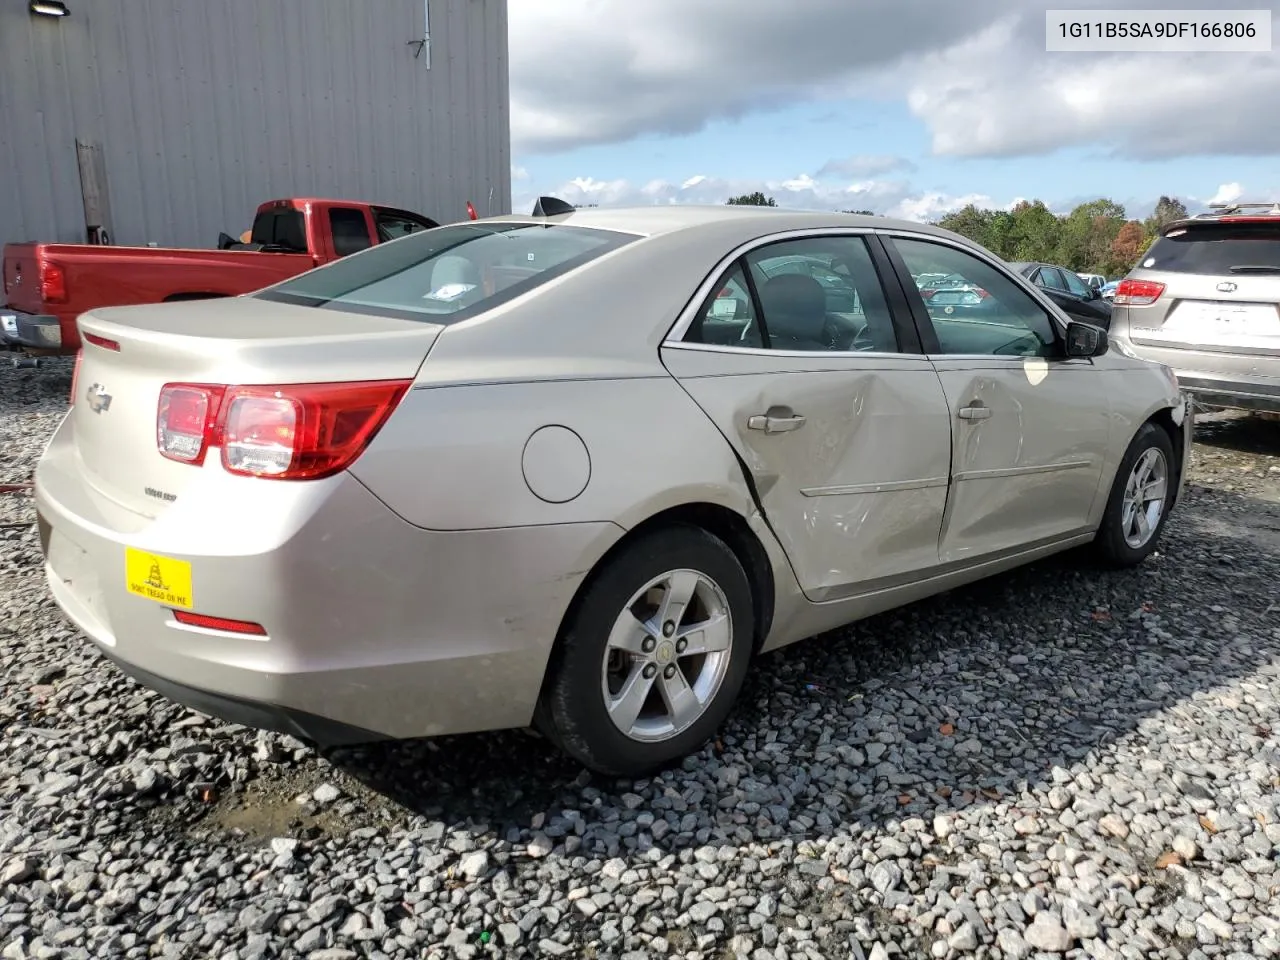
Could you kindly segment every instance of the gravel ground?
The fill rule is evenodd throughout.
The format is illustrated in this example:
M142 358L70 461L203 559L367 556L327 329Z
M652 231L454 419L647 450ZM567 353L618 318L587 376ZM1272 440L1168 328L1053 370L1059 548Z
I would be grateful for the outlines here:
M504 956L766 958L1009 957L1280 957L1280 551L1280 423L1226 416L1203 426L1189 497L1168 529L1163 551L1138 571L1102 574L1077 557L1063 557L785 650L761 663L722 738L680 769L642 783L594 780L521 732L334 753L322 758L299 742L207 720L142 690L96 656L45 599L34 526L29 497L0 495L0 786L0 944L3 958L391 958ZM69 367L0 373L0 483L25 480L63 407Z

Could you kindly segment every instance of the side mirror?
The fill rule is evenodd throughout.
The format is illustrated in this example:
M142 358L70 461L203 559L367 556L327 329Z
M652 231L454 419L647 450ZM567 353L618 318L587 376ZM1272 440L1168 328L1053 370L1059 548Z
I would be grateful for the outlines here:
M1078 321L1070 321L1066 328L1066 353L1068 358L1092 358L1107 353L1108 341L1106 330L1091 324Z

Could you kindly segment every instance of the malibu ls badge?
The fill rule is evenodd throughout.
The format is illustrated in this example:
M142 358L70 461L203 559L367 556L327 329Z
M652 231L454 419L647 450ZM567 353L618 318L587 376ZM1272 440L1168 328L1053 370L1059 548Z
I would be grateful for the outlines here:
M100 383L94 383L88 389L85 396L89 409L98 414L108 411L113 398Z

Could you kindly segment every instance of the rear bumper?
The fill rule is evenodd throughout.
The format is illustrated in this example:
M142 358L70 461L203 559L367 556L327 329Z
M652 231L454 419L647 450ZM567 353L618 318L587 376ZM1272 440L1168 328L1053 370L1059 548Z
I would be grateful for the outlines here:
M25 348L33 350L58 352L62 351L63 341L61 323L58 317L50 315L34 315L6 307L0 307L0 336L4 344L12 348Z
M1215 406L1271 412L1280 412L1280 380L1271 381L1255 379L1245 381L1178 371L1178 378L1182 389L1196 399L1197 403L1206 406Z
M48 587L63 612L105 654L146 686L202 712L254 727L283 731L326 745L526 726L530 722L559 622L592 563L623 533L613 524L573 524L451 532L424 531L401 520L349 474L297 485L258 481L233 485L207 467L205 476L153 521L125 512L86 483L65 421L37 466L35 490ZM126 590L125 548L190 563L192 612L262 624L267 636L237 634L180 624L169 607Z
M1181 389L1192 397L1200 406L1217 406L1275 412L1280 411L1280 356L1256 354L1217 352L1132 341L1132 336L1125 336L1126 343L1134 353L1146 359L1167 365L1176 373Z

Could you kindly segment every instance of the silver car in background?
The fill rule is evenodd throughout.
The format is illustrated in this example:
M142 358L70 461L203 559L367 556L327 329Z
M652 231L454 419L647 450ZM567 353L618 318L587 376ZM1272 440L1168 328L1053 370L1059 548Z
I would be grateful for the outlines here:
M48 584L58 604L102 652L142 682L204 712L329 744L534 725L586 766L615 775L640 775L697 750L725 720L756 654L1081 544L1111 564L1136 565L1153 551L1184 478L1192 422L1171 371L1108 348L1106 331L1069 321L1033 286L972 242L938 228L874 217L726 207L656 207L479 220L408 235L239 299L95 310L84 315L72 406L40 460L34 482ZM925 303L911 277L925 272L961 276L981 308Z
M1280 412L1280 204L1235 204L1213 213L1168 224L1137 265L1117 287L1113 302L1111 334L1140 356L1172 366L1184 389L1206 405Z

